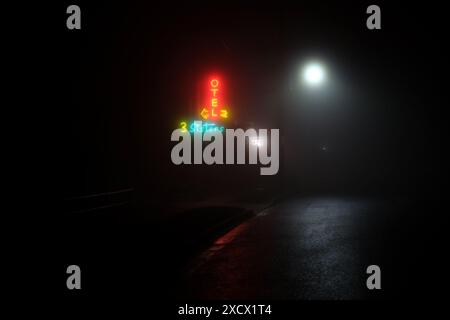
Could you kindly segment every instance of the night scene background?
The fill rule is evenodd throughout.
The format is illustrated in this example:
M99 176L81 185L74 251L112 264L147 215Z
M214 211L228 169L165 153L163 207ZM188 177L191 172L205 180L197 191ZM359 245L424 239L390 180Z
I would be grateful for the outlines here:
M447 39L443 8L437 4L306 1L243 4L211 1L207 3L95 2L79 1L48 6L47 33L41 39L42 73L51 89L46 100L52 115L52 161L47 163L51 174L44 183L52 209L38 228L30 228L35 248L30 254L43 260L49 276L46 288L56 296L82 301L104 296L149 298L148 303L217 300L265 300L417 299L442 298L438 292L444 281L445 231L446 119L447 55L444 50ZM280 128L280 170L276 176L259 175L260 165L174 165L170 158L172 133L182 120L198 117L200 82L213 73L219 74L225 85L224 91L231 113L226 128ZM303 85L300 70L310 60L320 61L326 69L326 82L313 90ZM78 264L82 271L82 291L66 290L67 265ZM380 266L382 291L366 289L366 269L371 263ZM77 3L81 9L81 30L66 29L66 7ZM373 3L381 7L381 30L366 29L367 7Z

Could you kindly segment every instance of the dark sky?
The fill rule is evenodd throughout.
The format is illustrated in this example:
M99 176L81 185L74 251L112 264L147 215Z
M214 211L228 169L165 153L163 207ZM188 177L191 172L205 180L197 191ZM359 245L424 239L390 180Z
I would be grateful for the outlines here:
M170 161L170 134L179 120L189 114L196 103L196 87L200 79L213 70L219 71L227 83L227 97L239 125L281 129L283 137L283 152L280 156L284 166L278 176L295 190L318 190L342 192L409 192L428 184L443 168L441 161L443 122L447 58L443 50L446 41L442 6L423 4L419 7L408 2L396 4L381 3L382 30L371 31L366 28L366 9L372 2L349 3L335 2L277 2L254 5L210 4L156 5L148 3L89 3L82 1L82 31L65 30L65 4L60 5L61 17L48 21L59 25L45 36L55 49L45 58L52 62L53 87L58 89L52 103L60 108L58 145L62 146L59 153L65 196L138 186L145 190L167 192L176 188L176 180L188 186L212 175L217 185L227 185L230 174L239 172L250 185L275 181L272 177L262 181L258 174L260 166L241 168L197 168L175 167ZM310 57L325 62L330 77L328 85L321 94L304 92L297 88L298 69ZM327 145L327 152L320 151L323 145ZM70 69L70 77L63 75Z

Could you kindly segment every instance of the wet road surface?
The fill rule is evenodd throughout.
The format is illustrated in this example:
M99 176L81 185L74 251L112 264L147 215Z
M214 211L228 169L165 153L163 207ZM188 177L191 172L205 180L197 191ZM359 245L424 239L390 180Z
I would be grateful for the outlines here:
M390 254L387 250L382 250L383 229L389 221L391 212L381 204L370 200L342 198L313 198L294 200L280 204L263 211L253 218L241 224L217 240L211 247L196 258L190 265L179 293L180 298L209 299L356 299L365 298L368 293L366 286L366 268L371 263L387 267Z
M59 229L57 234L35 251L37 255L47 249L47 258L60 262L50 272L61 275L54 282L55 287L64 287L66 273L58 272L77 260L83 271L83 294L88 298L111 296L116 297L147 297L161 301L176 301L224 299L308 299L332 299L439 298L438 290L445 287L446 234L443 221L434 213L441 202L417 197L416 202L409 199L382 199L340 197L325 197L295 198L278 203L237 224L220 235L204 239L196 236L198 232L186 220L181 222L183 232L169 224L162 228L138 220L126 223L126 215L121 210L114 221L110 211L106 217L87 215L64 223L73 229ZM366 267L374 264L381 267L381 290L369 291L366 286ZM60 250L54 239L64 239L65 250ZM216 214L212 209L201 214ZM80 236L73 237L79 230L83 230Z

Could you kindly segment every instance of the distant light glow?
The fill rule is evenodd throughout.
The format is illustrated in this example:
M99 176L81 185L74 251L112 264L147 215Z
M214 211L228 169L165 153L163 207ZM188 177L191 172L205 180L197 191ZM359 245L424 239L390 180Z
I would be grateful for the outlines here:
M310 85L315 86L320 84L324 82L325 78L325 72L324 68L321 64L317 63L311 63L307 65L306 65L303 71L303 78L306 83Z
M252 138L250 142L251 142L252 145L259 147L263 146L263 142L262 139L256 138Z

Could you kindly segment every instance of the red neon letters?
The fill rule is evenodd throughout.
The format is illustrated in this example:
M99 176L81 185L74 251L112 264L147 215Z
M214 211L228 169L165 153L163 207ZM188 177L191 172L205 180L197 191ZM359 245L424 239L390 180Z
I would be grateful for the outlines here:
M210 106L205 107L201 110L200 115L205 120L209 118L213 119L224 118L228 118L228 111L221 106L221 102L219 100L220 87L220 83L218 79L214 78L209 81L210 101Z

